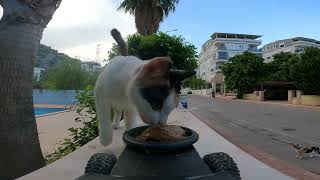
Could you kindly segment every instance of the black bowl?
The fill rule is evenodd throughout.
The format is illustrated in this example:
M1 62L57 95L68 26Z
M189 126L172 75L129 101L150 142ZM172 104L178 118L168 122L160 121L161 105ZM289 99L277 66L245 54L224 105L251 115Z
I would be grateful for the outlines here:
M144 130L152 126L140 126L142 127L137 127L125 132L123 135L123 140L127 145L128 147L133 148L139 150L145 150L157 152L162 152L177 151L191 147L194 143L198 141L199 137L198 133L197 133L191 129L184 127L180 127L186 130L186 134L187 136L185 139L174 142L150 142L140 141L136 140L136 137L141 134Z

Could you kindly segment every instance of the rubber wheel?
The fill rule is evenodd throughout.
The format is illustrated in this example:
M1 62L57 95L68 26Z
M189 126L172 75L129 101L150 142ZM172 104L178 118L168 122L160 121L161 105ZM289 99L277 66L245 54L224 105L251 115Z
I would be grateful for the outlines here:
M212 173L216 173L224 171L226 171L236 179L239 180L241 179L239 170L236 163L234 161L228 154L221 152L217 152L219 153L215 153L209 154L203 157L204 162L206 163L212 172Z
M116 156L112 154L102 153L99 153L92 155L86 166L85 170L85 174L88 174L93 173L98 174L109 175L111 171L117 160Z

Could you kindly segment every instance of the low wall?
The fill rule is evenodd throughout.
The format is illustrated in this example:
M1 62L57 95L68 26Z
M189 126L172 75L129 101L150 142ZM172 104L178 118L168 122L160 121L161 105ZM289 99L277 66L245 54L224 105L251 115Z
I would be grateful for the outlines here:
M33 100L34 104L73 104L76 102L76 98L75 97L76 95L76 91L74 90L44 90L34 89L33 92Z
M320 106L320 96L314 95L302 95L301 98L301 104L304 105L319 106Z
M212 89L202 89L200 90L192 90L193 94L207 96L211 95L212 91Z
M248 100L252 100L256 101L257 100L256 95L252 94L244 94L243 97L243 99Z

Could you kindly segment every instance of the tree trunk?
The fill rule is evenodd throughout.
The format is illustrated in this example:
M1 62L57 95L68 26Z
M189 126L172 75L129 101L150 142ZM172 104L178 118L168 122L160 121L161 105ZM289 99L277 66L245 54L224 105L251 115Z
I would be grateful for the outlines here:
M58 0L47 0L42 2L34 0L31 8L27 1L13 0L0 0L0 4L4 10L4 14L3 18L0 22L0 180L17 178L45 166L45 162L42 154L38 137L38 132L33 109L32 88L33 68L39 45L45 25L49 22L57 6ZM35 8L36 4L39 8ZM19 12L16 11L18 8Z
M162 7L160 6L160 2L158 1L154 1L146 0L141 4L143 5L138 6L135 11L135 22L137 30L138 33L144 36L149 35L150 35L157 32L158 31L160 22L163 20L163 16L164 16Z

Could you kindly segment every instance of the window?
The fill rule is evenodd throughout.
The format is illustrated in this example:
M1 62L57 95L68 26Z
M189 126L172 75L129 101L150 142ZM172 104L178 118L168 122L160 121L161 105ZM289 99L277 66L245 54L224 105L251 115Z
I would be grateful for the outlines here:
M228 43L230 44L226 44L227 49L234 50L245 50L249 47L248 46L247 44L234 44Z
M268 59L272 58L270 57L270 56L266 58Z
M222 69L221 68L221 65L216 65L215 69L218 70Z
M218 53L218 59L223 59L227 60L228 58L228 53L226 52L221 51L219 52Z
M279 47L281 48L285 47L285 44L283 43L279 43Z
M276 44L274 44L273 46L274 50L276 48Z
M301 53L304 52L304 49L302 48L299 48L295 49L296 54L297 53Z

